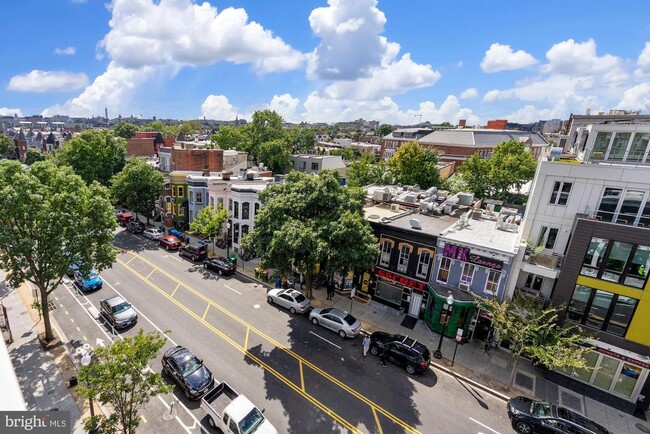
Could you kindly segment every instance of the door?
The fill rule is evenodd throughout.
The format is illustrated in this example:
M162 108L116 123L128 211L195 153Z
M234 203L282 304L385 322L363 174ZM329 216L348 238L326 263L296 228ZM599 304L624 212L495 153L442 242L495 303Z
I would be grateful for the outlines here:
M278 300L280 305L286 308L290 308L292 304L293 299L292 299L287 295L286 294L282 294L278 296L279 300Z
M338 332L342 327L342 321L337 317L333 315L327 314L323 316L324 322L324 326L329 329Z
M417 292L412 292L411 297L409 308L408 315L417 318L419 318L422 302L422 294L416 293Z

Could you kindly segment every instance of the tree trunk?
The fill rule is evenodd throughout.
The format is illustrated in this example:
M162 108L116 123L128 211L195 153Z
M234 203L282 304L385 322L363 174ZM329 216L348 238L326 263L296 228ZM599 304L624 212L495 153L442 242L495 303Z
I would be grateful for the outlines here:
M513 352L514 359L509 381L508 386L508 390L509 390L513 387L515 380L516 376L516 372L519 362L521 356L520 354L514 355L514 353Z
M308 300L313 298L312 287L312 272L306 272L304 276L305 283L307 290L307 296Z
M40 301L41 309L43 317L45 332L45 341L48 342L52 341L54 338L52 331L49 314L49 310L48 297L47 290L39 287Z

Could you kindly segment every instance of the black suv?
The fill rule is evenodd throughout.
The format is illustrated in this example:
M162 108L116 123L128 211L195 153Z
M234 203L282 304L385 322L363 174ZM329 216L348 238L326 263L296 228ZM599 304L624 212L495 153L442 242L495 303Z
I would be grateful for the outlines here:
M513 427L518 432L523 434L544 433L599 434L608 434L608 430L602 426L580 414L560 406L546 402L532 400L523 396L519 396L510 399L507 404L507 411Z
M193 244L185 246L180 247L179 251L179 255L191 258L192 261L202 260L207 258L207 246L203 244L197 244Z
M136 220L132 220L127 223L126 228L129 231L135 234L142 233L143 233L146 227L144 223L140 221Z
M386 358L399 365L404 366L409 374L421 373L425 373L428 369L431 359L431 354L426 346L414 339L404 335L398 334L389 334L385 332L378 331L371 334L370 352L374 355L380 355L387 350Z

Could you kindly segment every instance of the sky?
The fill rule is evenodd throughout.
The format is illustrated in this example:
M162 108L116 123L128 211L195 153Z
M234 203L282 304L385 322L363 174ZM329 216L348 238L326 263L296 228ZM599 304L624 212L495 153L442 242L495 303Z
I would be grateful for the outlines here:
M3 24L5 39L0 77L0 115L38 115L103 116L106 107L110 118L125 117L231 120L238 116L249 120L254 110L273 109L290 122L333 122L363 119L405 125L428 121L434 123L467 120L469 125L482 125L492 118L524 123L557 118L567 119L569 115L618 109L650 111L650 0L628 0L624 4L589 0L529 2L468 0L464 2L428 0L145 0L2 0Z

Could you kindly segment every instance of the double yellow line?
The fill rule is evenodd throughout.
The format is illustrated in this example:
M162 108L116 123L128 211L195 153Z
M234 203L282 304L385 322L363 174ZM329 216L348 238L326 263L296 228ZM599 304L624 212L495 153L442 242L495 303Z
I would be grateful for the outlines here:
M287 353L300 362L300 369L302 375L302 366L305 365L317 373L330 381L356 398L370 406L380 433L382 432L377 413L380 413L400 426L407 432L415 434L421 434L418 430L404 422L382 407L312 363L263 332L243 320L167 272L140 255L129 251L130 254L157 270L178 284L176 289L181 286L207 303L206 314L208 309L211 305L247 328L245 346L242 346L206 321L204 316L203 318L181 303L165 291L150 281L143 275L132 268L128 264L133 258L125 262L118 258L117 261L165 297L234 347L243 353L292 389L329 415L352 432L361 432L335 412L307 393L304 388L304 381L301 374L301 386L296 385L283 375L251 353L247 349L248 334L251 330L261 337Z

